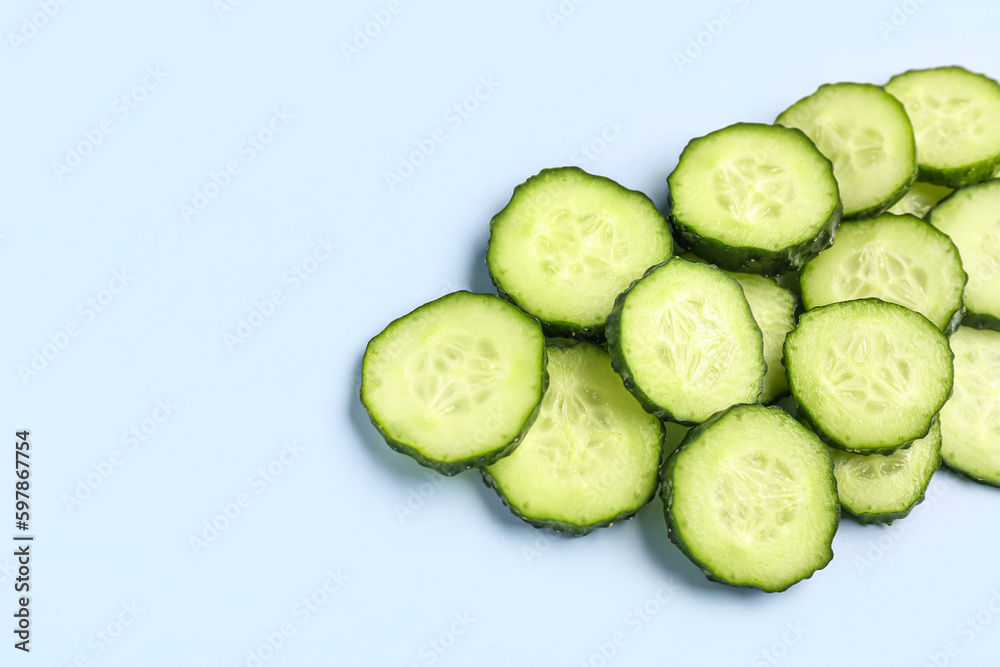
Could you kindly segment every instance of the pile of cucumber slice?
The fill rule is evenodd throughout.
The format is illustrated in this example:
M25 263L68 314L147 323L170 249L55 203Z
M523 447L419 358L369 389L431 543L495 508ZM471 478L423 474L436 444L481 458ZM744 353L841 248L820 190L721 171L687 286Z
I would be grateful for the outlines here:
M960 67L942 67L900 73L883 86L847 82L825 85L780 113L774 124L738 123L690 141L667 180L670 194L663 214L645 194L574 167L547 168L515 188L509 203L491 219L486 264L499 296L455 291L392 322L368 344L363 363L361 400L376 428L392 448L447 476L475 468L515 516L536 527L582 535L632 516L660 491L669 539L714 582L782 591L828 565L842 511L862 523L887 523L904 518L921 499L940 463L970 479L1000 488L1000 177L1000 83ZM692 427L674 452L664 451L664 421Z

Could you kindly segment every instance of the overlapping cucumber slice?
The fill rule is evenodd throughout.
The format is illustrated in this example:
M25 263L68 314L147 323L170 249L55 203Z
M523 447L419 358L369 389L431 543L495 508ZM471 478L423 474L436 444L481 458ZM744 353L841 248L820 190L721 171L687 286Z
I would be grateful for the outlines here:
M895 76L883 87L902 102L912 122L916 140L920 181L957 189L989 178L1000 162L1000 84L984 75L971 72L961 67L952 66L909 71Z
M587 173L575 166L544 170L516 188L509 203L492 219L486 265L500 294L540 320L549 336L575 336L603 340L606 319L617 296L652 266L667 260L672 255L673 241L666 221L646 195L626 188L609 179Z
M512 452L536 416L546 386L544 338L538 322L494 295L455 292L428 303L395 321L369 342L363 361L361 399L374 425L392 448L445 475L452 475L474 466L487 465Z
M928 435L888 455L875 454L871 455L855 454L836 449L832 450L838 493L842 507L861 523L891 523L906 516L923 498L931 478L940 465L942 440L940 420L935 420Z
M833 557L832 540L839 524L840 511L830 451L819 439L780 408L755 405L736 405L691 430L665 465L661 490L670 539L713 580L737 586L754 586L766 591L783 591L827 565Z
M966 284L966 276L958 250L948 236L915 216L885 214L868 220L847 222L840 225L834 244L807 264L800 276L803 303L807 309L847 300L874 297L901 305L923 314L947 334L957 327L964 313L963 296Z
M963 321L965 325L1000 330L1000 180L994 179L958 190L938 204L928 215L929 222L935 227L948 235L957 247L968 278L965 294L966 315Z
M590 343L554 342L548 348L549 386L538 417L515 452L482 470L487 485L494 488L514 514L536 527L547 527L579 536L631 516L655 495L663 435L662 423L644 410L624 386L612 367L610 357L604 349Z
M779 275L798 268L828 245L841 218L840 194L831 163L802 131L786 127L748 123L738 123L693 140L686 146L675 169L668 178L671 202L671 218L680 243L700 257L727 270L766 275Z
M941 456L946 465L970 478L983 483L1000 487L1000 332L960 327L949 340L955 355L955 380L954 393L941 411L942 439Z
M783 347L785 338L795 325L795 314L798 304L796 297L787 289L779 285L774 278L738 272L723 271L729 276L738 282L742 288L755 320L763 333L764 357L767 368L763 381L763 386L759 399L760 403L769 404L786 395L789 391L783 359ZM685 253L680 257L688 261L704 263L704 260L690 253Z
M607 325L608 344L615 370L621 374L625 384L647 410L662 418L689 425L702 422L716 412L737 403L755 402L759 397L766 368L763 355L763 337L740 285L716 267L675 258L653 269L619 297Z
M934 419L951 392L953 379L952 353L946 336L924 316L904 307L873 298L831 304L808 311L802 315L796 328L785 340L785 361L792 393L799 407L800 415L809 421L819 435L831 445L849 452L872 454L888 454L926 435Z
M907 192L916 179L918 168L913 128L902 103L877 85L858 83L823 84L816 92L792 105L777 118L776 124L801 129L832 162L843 204L844 220L873 217L884 212Z

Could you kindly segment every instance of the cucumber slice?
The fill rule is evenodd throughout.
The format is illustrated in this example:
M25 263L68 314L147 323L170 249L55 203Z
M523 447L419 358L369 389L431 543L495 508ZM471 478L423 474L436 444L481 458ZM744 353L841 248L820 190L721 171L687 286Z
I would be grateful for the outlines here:
M549 386L538 418L514 453L481 471L486 484L495 490L515 515L538 528L547 527L577 535L583 535L618 520L629 518L655 495L664 430L661 422L644 411L613 370L608 352L594 344L554 342L548 346Z
M795 325L796 298L792 293L779 285L773 278L746 273L723 271L739 283L748 302L755 320L762 332L764 358L767 368L763 381L763 388L759 398L759 403L768 404L787 394L789 390L783 360L783 347L785 338ZM690 253L685 253L680 257L688 261L704 263L704 260Z
M941 458L950 468L976 481L1000 487L1000 333L993 331L982 331L962 326L949 339L955 355L955 382L954 393L941 411L942 441Z
M919 218L907 215L886 214L872 219L841 224L833 245L807 264L800 276L803 303L807 309L847 300L875 297L910 308L924 315L947 334L957 327L964 313L963 294L967 279L958 250L948 236Z
M753 586L769 592L782 591L826 566L833 557L832 540L839 524L840 512L830 451L817 437L778 407L738 404L690 431L665 465L661 490L670 539L712 580L738 586Z
M908 448L902 448L887 456L855 454L837 450L832 450L838 495L843 508L862 524L891 523L908 515L914 506L923 500L929 481L941 463L941 421L936 419L928 435L915 441Z
M834 447L855 453L887 454L927 434L935 417L951 392L953 376L952 356L947 337L925 317L904 307L872 298L832 304L809 310L800 317L797 327L786 339L784 353L791 391L800 409L800 415L809 421L821 437Z
M894 76L884 88L903 103L912 122L916 139L920 181L957 188L988 179L1000 162L1000 84L984 75L973 73L961 67L952 66L910 71Z
M671 201L671 217L679 242L697 255L726 270L776 276L799 267L829 244L841 216L840 194L830 161L820 153L810 139L797 129L761 124L739 123L690 141L684 150L677 166L668 178Z
M580 336L603 340L605 320L612 309L615 298L650 267L667 260L673 252L672 239L667 222L644 193L629 190L607 178L592 175L576 167L546 169L516 188L510 201L492 220L487 260L490 275L500 294L540 320L547 334L555 336Z
M929 222L950 237L958 249L968 278L965 294L966 313L964 324L981 328L988 328L1000 331L1000 214L1000 180L991 180L983 183L958 190L935 207L928 215Z
M460 291L441 297L392 322L368 344L363 360L361 398L373 424L392 448L445 475L453 475L473 466L487 465L512 452L536 416L546 385L544 338L538 322L496 296Z
M777 118L776 124L801 129L832 162L842 199L844 219L861 219L879 215L900 199L914 183L918 171L913 127L902 104L878 85L856 83L824 84L814 93L792 105Z
M922 218L939 202L945 197L952 193L954 189L928 183L916 182L906 194L894 205L889 209L890 213L900 215L907 214Z
M700 423L716 412L737 403L755 402L760 394L766 367L763 357L763 339L740 285L713 266L693 263L674 258L650 271L619 298L608 320L608 344L615 370L621 375L627 388L636 396L645 409L661 418L689 425Z

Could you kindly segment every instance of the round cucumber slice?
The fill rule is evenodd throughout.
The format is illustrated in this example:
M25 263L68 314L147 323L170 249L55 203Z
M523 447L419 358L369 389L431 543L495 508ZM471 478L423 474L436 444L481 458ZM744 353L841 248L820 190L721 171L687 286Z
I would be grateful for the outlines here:
M928 183L916 182L899 201L890 208L888 212L899 215L909 214L923 219L931 209L945 197L952 193L954 189Z
M759 401L763 404L769 404L788 394L788 385L783 359L783 347L785 338L795 325L795 314L798 303L794 295L788 290L780 286L774 278L738 272L723 271L741 285L756 322L763 333L764 357L767 368ZM690 253L684 253L681 258L688 261L703 263L706 261Z
M778 275L798 268L829 244L841 217L840 195L831 163L801 130L764 124L739 123L690 141L684 150L677 166L668 178L671 202L671 217L680 243L699 256L726 270L766 275Z
M647 410L661 418L690 425L702 422L716 412L737 403L755 402L760 394L766 367L763 357L763 339L740 285L713 266L675 259L652 269L619 298L608 320L608 344L615 370L621 374L625 384Z
M968 275L968 283L965 290L965 302L966 312L964 324L981 328L988 328L1000 331L1000 214L1000 180L991 180L958 190L945 199L928 214L928 221L935 227L948 235L957 247L965 270Z
M791 106L776 119L776 124L801 129L832 162L843 204L843 219L863 219L881 214L904 195L914 182L918 171L913 128L903 105L881 87L870 84L852 83L824 84L814 93Z
M990 178L1000 159L1000 84L987 77L956 66L909 71L895 76L885 85L885 89L902 102L912 122L916 140L919 169L919 180L939 185L958 188Z
M445 475L452 475L474 466L487 465L512 452L536 416L546 384L544 338L538 322L496 296L459 291L430 302L395 321L369 342L364 356L360 395L374 425L392 448Z
M493 487L513 513L532 525L582 535L618 520L629 518L655 495L663 435L663 424L644 410L624 387L605 350L591 343L569 343L555 342L548 347L549 386L538 417L515 452L481 471L488 486Z
M667 260L672 255L673 241L666 221L646 195L627 189L607 178L591 175L575 166L544 170L516 188L509 203L492 219L486 265L500 294L540 320L548 335L603 339L605 322L617 296L652 266Z
M803 303L807 309L843 301L871 297L898 304L921 313L947 334L957 327L964 313L963 296L967 278L958 250L948 236L916 216L885 214L874 219L841 223L834 244L807 264L800 276Z
M843 508L862 524L891 523L908 515L914 506L923 500L929 481L941 463L941 421L936 419L928 435L915 441L908 447L899 449L888 455L874 455L855 454L838 450L832 450L838 495Z
M800 409L800 415L809 421L821 437L834 447L856 453L887 454L927 434L935 417L951 392L953 377L952 356L947 337L924 316L901 306L870 298L832 304L809 310L800 317L797 327L786 339L784 353L791 391Z
M815 435L778 407L769 408L758 405L737 405L692 429L665 465L661 489L669 537L712 580L737 586L753 586L769 592L783 591L827 565L833 557L832 540L839 524L840 512L830 452Z
M950 343L955 355L955 382L954 393L941 411L942 441L941 458L950 468L976 481L1000 487L1000 332L974 329L962 326L951 336Z

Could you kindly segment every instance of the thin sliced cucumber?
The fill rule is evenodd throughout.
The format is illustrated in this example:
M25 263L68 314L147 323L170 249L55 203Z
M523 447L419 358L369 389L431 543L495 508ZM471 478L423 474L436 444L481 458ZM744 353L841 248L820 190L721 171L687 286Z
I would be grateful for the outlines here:
M801 129L832 162L842 198L844 219L860 219L876 216L884 212L904 195L914 182L918 171L913 127L902 103L877 85L857 83L836 83L823 85L814 93L792 105L777 118L776 124Z
M513 454L482 470L483 477L488 486L493 487L513 513L532 525L582 535L618 520L629 518L655 495L663 435L663 424L655 417L645 412L614 372L607 352L595 344L554 342L548 346L548 365L550 384L537 419Z
M661 418L690 425L702 422L716 412L737 403L755 402L760 394L766 367L763 356L763 338L740 285L714 266L692 263L676 258L652 269L619 298L608 320L608 344L615 370L621 374L625 384L647 410Z
M942 460L952 469L976 481L1000 487L1000 333L993 331L982 331L962 326L949 339L955 355L955 382L954 393L941 411L942 437Z
M945 197L952 193L954 189L928 183L916 182L898 202L890 208L888 212L899 215L910 214L923 219L931 209Z
M540 320L547 334L555 336L580 336L602 341L606 319L613 306L615 298L650 267L670 258L673 248L669 227L650 199L640 192L629 190L607 178L592 175L574 166L545 170L516 187L509 203L492 219L486 264L500 294Z
M857 453L887 454L927 434L935 417L951 392L953 377L952 356L947 337L924 316L901 306L870 298L833 304L809 310L800 317L797 327L786 339L784 353L791 390L803 417L809 421L821 437L834 447Z
M949 236L957 247L968 278L965 294L966 315L963 324L1000 331L1000 213L1000 180L990 180L983 183L958 190L944 200L928 214L929 222Z
M874 219L843 223L838 230L834 245L808 263L801 273L800 280L803 302L807 309L847 300L874 297L904 306L921 313L947 334L957 327L964 313L963 296L967 278L958 250L948 236L919 218L908 215L885 214Z
M368 344L363 361L361 399L374 425L392 448L445 475L452 475L474 466L487 465L512 452L537 415L546 384L544 336L537 321L496 296L460 291L441 297L392 322Z
M916 139L920 181L957 188L990 178L1000 161L1000 84L984 75L973 73L961 67L952 66L909 71L893 77L885 86L886 90L902 102L912 122Z
M840 512L830 451L817 437L778 407L739 404L692 429L665 465L661 489L670 539L712 580L737 586L753 586L769 592L782 591L826 566L833 557L832 540L839 524Z
M923 500L928 485L933 474L940 467L941 433L940 420L936 420L927 436L914 442L908 448L902 448L887 456L877 454L871 455L855 454L837 450L832 450L838 495L843 509L863 524L891 523L908 515L914 506Z
M796 129L762 124L739 123L690 141L684 150L677 166L668 178L671 202L671 218L680 243L708 261L727 270L766 275L778 275L798 268L829 244L841 216L840 195L831 164L804 133Z
M789 389L783 361L783 347L785 338L795 325L795 313L798 303L794 295L788 290L780 286L775 279L763 276L738 272L723 271L741 285L754 317L763 334L764 357L767 368L763 381L763 388L759 398L760 403L769 404L787 394ZM684 253L680 258L694 262L705 262L691 253Z

